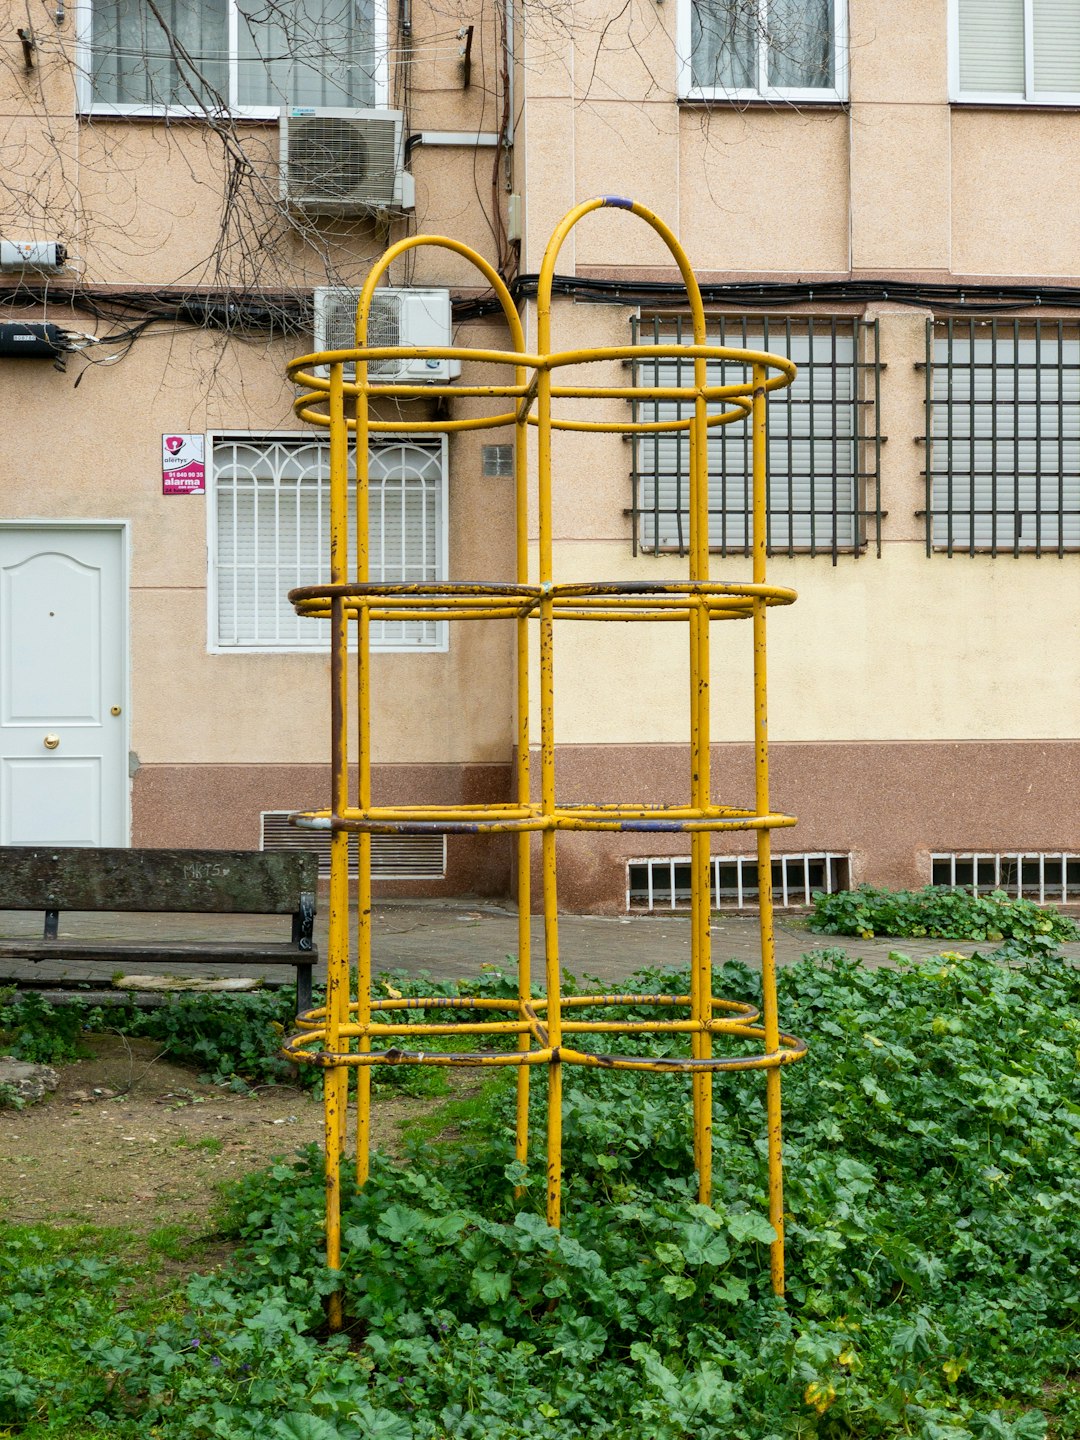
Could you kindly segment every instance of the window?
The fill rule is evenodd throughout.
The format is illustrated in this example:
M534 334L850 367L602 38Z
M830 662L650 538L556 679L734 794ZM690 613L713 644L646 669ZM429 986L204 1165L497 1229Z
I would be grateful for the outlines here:
M926 404L929 430L927 476L927 551L1056 554L1080 548L1080 321L982 321L963 319L928 324Z
M877 322L823 318L716 317L709 321L708 343L778 352L795 360L799 371L792 386L771 392L767 407L768 523L771 552L849 553L880 540L879 439L876 431L878 358ZM688 546L689 438L685 432L635 436L632 505L635 551L685 553ZM710 503L710 546L722 554L750 554L752 505L752 432L747 421L712 428L708 444ZM632 321L634 344L691 343L690 323L677 317ZM692 361L650 360L634 364L636 384L692 385ZM662 401L636 404L635 420L689 417L693 405ZM709 365L710 384L733 382L746 374L744 366L718 362Z
M275 116L283 105L363 108L385 103L380 66L382 17L377 0L201 0L90 0L81 13L83 108L114 113L234 111L255 116Z
M815 891L833 892L850 888L850 858L846 853L781 854L772 858L773 901L776 907L810 907ZM651 911L689 909L691 896L691 864L688 857L663 857L629 862L627 869L627 909ZM759 898L757 858L748 856L713 856L710 860L711 902L714 909L741 909L758 906Z
M992 852L944 853L932 854L932 885L969 890L978 895L1001 890L1014 897L1030 899L1040 903L1075 903L1080 897L1080 855L1061 852L1038 852L1001 854Z
M325 582L329 576L329 442L298 437L227 436L212 436L212 499L210 509L210 624L212 648L256 650L328 649L328 622L296 615L286 596L291 588ZM447 567L445 439L385 438L372 450L369 464L370 580L432 582L445 578ZM445 650L447 629L444 621L376 621L372 626L372 646L392 650ZM350 490L350 530L355 522L354 491Z
M775 100L786 101L840 101L846 97L846 70L843 45L845 0L680 0L680 94L691 99Z
M953 0L952 88L954 99L1003 103L1080 104L1080 9L1075 0Z

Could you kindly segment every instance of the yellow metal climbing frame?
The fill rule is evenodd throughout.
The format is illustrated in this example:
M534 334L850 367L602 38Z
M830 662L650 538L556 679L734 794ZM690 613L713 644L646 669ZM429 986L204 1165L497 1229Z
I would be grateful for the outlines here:
M689 1074L693 1099L693 1144L700 1202L710 1202L712 1075L717 1070L765 1070L773 1283L777 1295L784 1289L780 1068L805 1054L803 1042L779 1030L775 982L770 831L796 823L769 806L766 677L766 610L795 600L794 591L766 583L765 417L767 392L791 383L796 367L782 356L708 345L701 293L687 258L672 231L643 205L616 197L598 197L574 207L553 231L538 278L536 353L528 352L522 323L503 280L481 256L455 239L417 235L390 246L366 278L357 309L356 348L305 356L290 363L298 417L330 431L330 583L291 591L296 611L330 623L332 795L329 807L293 818L332 836L326 1005L302 1017L286 1048L292 1059L325 1068L326 1263L340 1270L341 1162L345 1154L350 1070L356 1069L356 1177L362 1187L368 1175L371 1067L377 1064L517 1066L516 1159L527 1161L530 1069L547 1070L547 1221L560 1224L562 1161L562 1069L564 1064ZM371 623L402 620L505 620L515 627L517 696L515 796L505 804L377 806L371 780ZM556 630L563 621L673 622L685 626L689 655L690 802L675 806L557 803L553 665ZM371 835L433 833L516 834L518 943L516 999L372 998ZM504 430L514 434L516 582L370 583L368 519L369 439L380 432ZM691 853L691 977L687 995L562 995L557 902L557 837L569 830L689 833ZM552 435L556 431L689 433L688 575L668 582L567 583L553 580ZM668 247L685 281L694 343L551 350L551 296L559 250L577 222L605 206L628 211L650 225ZM507 350L366 345L368 318L376 284L405 252L421 246L448 248L476 266L500 302L512 343ZM710 942L710 833L753 830L757 838L763 1004L760 1008L713 996ZM753 639L755 792L753 809L714 803L710 773L710 632L713 621L750 619ZM714 582L709 575L707 440L710 428L736 421L753 427L752 582ZM404 355L469 362L470 373L513 372L513 383L405 384L370 380L368 363ZM564 384L575 367L602 361L677 359L694 362L688 386ZM413 398L478 397L499 402L490 416L416 421L373 417L372 397ZM612 399L681 401L678 420L602 422L556 416L553 404ZM690 1055L640 1058L582 1048L578 1036L686 1033ZM539 833L545 974L536 999L531 962L531 844ZM359 861L355 994L350 994L348 836L356 832ZM516 1048L425 1051L423 1036L516 1037ZM530 785L529 688L539 680L539 798ZM409 1023L385 1012L464 1010L490 1019ZM646 1022L592 1017L645 1003L671 1011L671 1020ZM356 535L348 534L349 434L355 435ZM723 359L741 375L735 383L710 384L707 365ZM714 1055L715 1038L740 1037L752 1053ZM537 521L535 573L530 574L529 499ZM535 494L531 494L527 435L536 430ZM330 1297L330 1327L342 1325L340 1295Z

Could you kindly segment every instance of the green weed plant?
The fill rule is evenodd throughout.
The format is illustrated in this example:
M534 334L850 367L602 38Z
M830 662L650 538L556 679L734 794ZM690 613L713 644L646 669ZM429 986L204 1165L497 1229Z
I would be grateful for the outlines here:
M52 1005L33 992L0 991L0 1053L38 1063L63 1064L87 1054L83 1035L103 1031L155 1040L165 1059L194 1068L210 1082L241 1089L282 1083L316 1086L320 1073L314 1066L294 1067L281 1053L282 1039L295 1029L295 1005L291 988L235 995L179 994L164 1004L144 1011L132 1003L102 1009L91 1002ZM375 992L384 999L429 994L435 997L457 996L462 990L475 995L508 997L516 993L501 971L491 968L475 982L436 982L426 975L408 976L395 970L379 977ZM374 1082L412 1096L440 1096L449 1093L445 1073L433 1067L384 1066L374 1070ZM405 1022L423 1018L417 1011L386 1012ZM457 1037L453 1048L466 1049L473 1043L469 1037ZM479 1018L479 1012L464 1012L468 1018Z
M929 937L997 943L1010 940L1022 942L1032 948L1050 950L1058 943L1080 940L1080 930L1075 921L1052 908L1040 906L1027 899L1013 898L1000 890L982 896L962 890L931 886L918 891L893 891L863 885L854 890L814 894L810 929L823 933L871 938L876 935L905 938Z
M1011 945L990 956L946 955L869 972L834 949L806 959L780 974L784 1023L811 1042L809 1058L784 1073L788 1301L776 1300L769 1286L763 1077L720 1073L715 1079L715 1205L694 1202L688 1085L681 1077L576 1069L565 1074L566 1218L561 1233L545 1226L540 1146L526 1173L509 1160L514 1077L497 1071L467 1116L457 1105L453 1144L425 1128L406 1164L377 1161L367 1188L346 1198L342 1277L349 1328L328 1339L322 1309L334 1281L320 1262L323 1186L318 1153L246 1178L233 1189L221 1229L239 1245L233 1265L167 1296L155 1323L113 1299L125 1259L76 1261L33 1252L18 1235L0 1250L0 1432L34 1440L66 1436L219 1440L832 1440L1063 1440L1080 1435L1080 971ZM716 977L723 994L754 999L756 975L732 963ZM605 1048L666 1053L675 1040L605 1037ZM684 989L687 977L651 971L636 978L642 993ZM542 1139L543 1081L535 1077L536 1137Z

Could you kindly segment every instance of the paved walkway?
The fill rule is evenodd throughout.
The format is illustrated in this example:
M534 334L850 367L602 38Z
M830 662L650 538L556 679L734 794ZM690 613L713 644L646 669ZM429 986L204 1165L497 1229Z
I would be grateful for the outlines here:
M483 966L512 967L517 949L517 915L511 908L489 903L416 901L377 905L374 914L374 957L376 970L401 970L411 975L425 971L439 979L471 977ZM610 987L643 967L684 965L689 957L689 920L683 914L609 917L567 915L560 917L560 966L580 979L590 975ZM233 916L61 915L61 933L108 939L154 935L162 939L215 939L287 936L287 923ZM804 918L779 914L776 929L777 958L784 965L808 952L838 946L872 966L887 963L891 951L917 957L950 948L967 953L981 947L969 942L881 939L866 940L818 935L806 930ZM117 971L114 965L46 961L6 963L2 978L42 985L90 981L108 987ZM759 963L757 917L725 916L714 919L712 927L714 962L738 959L753 967ZM292 969L245 969L209 963L206 975L258 975L270 983L291 983ZM5 935L41 937L41 915L8 914L2 920ZM328 913L325 903L316 918L316 938L321 958L315 981L325 974ZM535 916L532 923L534 972L542 973L544 950L542 923ZM160 965L156 972L193 975L196 967ZM1080 965L1080 942L1061 946L1062 953Z

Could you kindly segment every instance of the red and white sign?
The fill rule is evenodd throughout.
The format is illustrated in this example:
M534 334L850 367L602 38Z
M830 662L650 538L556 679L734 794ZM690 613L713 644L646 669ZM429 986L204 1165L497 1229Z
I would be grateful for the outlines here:
M205 438L203 434L167 434L162 436L162 494L205 494Z

